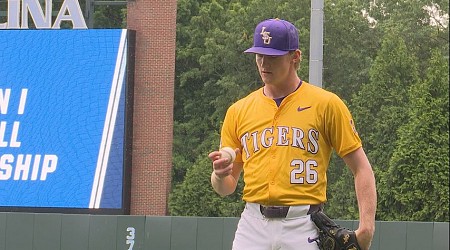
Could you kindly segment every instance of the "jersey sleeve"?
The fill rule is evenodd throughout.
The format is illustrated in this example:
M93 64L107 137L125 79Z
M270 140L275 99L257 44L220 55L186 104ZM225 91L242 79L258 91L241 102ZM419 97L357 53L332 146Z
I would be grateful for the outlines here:
M229 107L226 113L222 126L220 138L220 148L228 146L234 149L237 148L242 149L237 129L238 122L237 119L237 115L236 104L234 104ZM236 157L235 161L238 162L242 162L242 156L240 152Z
M327 107L325 114L326 126L328 128L326 134L332 146L338 155L342 157L348 154L361 147L362 143L360 138L357 132L354 121L351 114L349 110L343 101L337 96L333 95Z

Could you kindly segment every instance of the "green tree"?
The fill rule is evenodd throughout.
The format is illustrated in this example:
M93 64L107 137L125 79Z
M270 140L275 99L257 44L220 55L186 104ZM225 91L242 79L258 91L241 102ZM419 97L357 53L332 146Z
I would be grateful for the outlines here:
M354 97L352 105L355 120L369 158L376 174L377 180L382 178L387 169L394 150L395 143L398 139L398 129L408 117L405 111L408 103L407 92L410 86L418 82L418 71L417 60L414 56L414 53L408 50L404 41L394 32L387 34L382 43L381 47L369 73L370 75L370 82L362 87L361 91ZM389 187L378 186L378 190L383 194L383 189L389 189ZM388 197L378 197L382 205L384 198L389 198ZM386 210L385 206L378 207L381 211Z
M384 33L389 33L393 28L399 31L397 35L403 38L408 48L416 52L420 69L426 70L427 66L426 63L431 56L431 48L440 48L444 54L448 54L449 31L448 26L449 0L443 0L431 1L425 0L404 0L398 1L378 0L376 1L371 1L371 6L366 8L368 12L377 22L377 28L381 29ZM430 15L429 8L437 8L439 15ZM439 19L447 13L447 24L444 19Z
M94 14L94 28L126 28L126 13L127 5L103 5L101 6L96 6Z
M263 19L273 17L288 19L300 28L300 45L303 52L303 60L299 73L304 80L308 79L309 29L310 1L300 0L277 1L273 0L224 1L214 0L178 0L176 74L175 89L173 169L173 189L170 199L170 210L172 214L181 215L189 214L206 216L213 215L222 216L233 214L234 211L224 211L243 205L238 194L221 199L214 193L209 183L211 164L207 158L207 154L218 147L221 123L228 105L262 85L255 67L254 57L241 53L252 44L253 26ZM352 112L366 151L376 172L380 201L378 219L394 218L390 215L389 186L384 183L395 183L386 173L395 169L398 144L407 128L399 128L412 118L408 110L410 86L416 86L428 68L434 68L429 62L432 48L436 48L448 59L448 28L433 26L423 20L430 17L422 7L429 3L423 0L401 1L397 3L376 1L377 7L364 0L335 0L325 3L324 88L331 90L343 98ZM327 210L333 218L357 219L357 205L353 189L353 177L341 159L333 155L328 175L329 181ZM377 24L372 27L362 13L362 9L377 20ZM448 1L437 1L444 13L448 13ZM190 203L201 199L203 207ZM445 159L438 158L437 162L445 164ZM448 202L448 196L441 196ZM241 179L238 189L242 187Z
M384 199L387 212L386 219L393 220L440 221L449 221L449 195L448 191L449 173L449 115L448 111L449 105L449 89L448 60L444 58L441 51L434 49L432 58L428 62L429 67L425 79L414 84L410 90L410 103L407 110L409 119L399 130L399 139L389 165L387 173L381 184L390 188L384 190L385 195Z
M327 175L328 180L327 191L327 202L324 210L331 218L347 220L353 220L358 218L358 206L354 186L354 181L352 173L346 166L342 159L339 158L336 153L333 153Z
M240 25L235 25L229 19L231 15L243 15L243 10L238 3L234 4L232 9L228 10L228 6L216 1L208 1L202 2L187 0L178 2L176 75L175 86L174 131L174 184L182 182L187 169L195 163L198 155L203 155L211 149L204 149L203 144L211 145L211 141L216 142L214 148L219 147L218 134L220 127L220 121L223 117L227 106L235 100L241 92L245 92L248 85L239 86L248 81L249 77L242 74L236 74L241 68L250 68L237 59L244 46L242 42L249 39Z
M360 11L367 7L367 1L356 0L346 1L333 1L325 3L324 16L324 51L323 88L332 91L342 98L349 106L352 94L357 93L365 83L369 81L369 71L378 49L380 45L381 30L371 26ZM358 210L352 174L343 161L334 153L333 153L327 175L328 179L327 196L328 200L324 210L333 218L348 219L354 219L358 218Z
M357 127L377 175L378 184L386 168L393 167L390 158L395 145L388 128L395 135L395 128L399 124L394 122L396 116L401 117L404 108L392 101L385 102L381 97L386 93L391 96L390 92L379 85L390 84L391 80L405 82L397 88L408 89L408 85L414 82L411 78L424 77L422 74L428 66L431 48L439 48L448 59L448 28L442 19L438 25L431 25L430 21L440 18L431 16L424 6L431 6L431 2L418 0L410 1L376 1L333 1L325 6L324 87L335 92L346 100L350 102L350 108L354 114ZM336 218L357 218L356 203L353 190L349 193L349 188L353 186L353 180L349 171L343 169L343 162L334 155L328 172L329 180L328 202L326 210L332 216ZM412 60L402 61L408 55L398 56L395 46L382 51L381 42L390 36L392 40L401 39L407 52L414 54L415 59L414 70L410 72L406 66L399 66ZM442 15L448 12L448 0L434 2ZM373 62L383 53L388 53L384 55L386 63L392 60L391 65L384 68L380 67L381 61ZM390 195L381 193L380 211L388 209L383 201ZM348 97L356 94L362 89L357 98L349 100ZM391 186L379 185L379 189L387 189ZM401 103L407 102L406 98L396 100ZM406 96L406 91L397 92L393 92ZM393 113L389 120L381 117L389 117L389 113ZM384 218L383 213L379 213L379 217ZM366 19L360 23L361 18ZM373 21L370 26L369 19ZM396 107L392 110L389 106Z
M324 28L323 87L328 90L332 91L345 100L350 101L352 93L356 93L360 89L362 84L368 82L368 71L379 47L381 33L380 29L371 27L361 12L366 6L367 1L355 0L345 1L334 1L330 4L325 4L324 15Z
M239 217L245 205L241 199L242 191L242 180L240 181L235 193L226 197L221 197L215 193L210 184L211 168L210 160L205 155L200 155L199 159L192 167L188 169L184 181L178 185L170 195L169 202L169 211L172 216L184 216L227 217Z

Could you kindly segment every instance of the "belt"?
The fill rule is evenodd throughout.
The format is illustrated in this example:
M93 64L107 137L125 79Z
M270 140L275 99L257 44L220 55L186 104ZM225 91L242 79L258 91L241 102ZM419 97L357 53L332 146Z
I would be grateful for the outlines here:
M266 218L286 218L287 215L289 211L290 206L266 206L260 205L260 211L262 215ZM323 204L318 204L314 205L311 205L307 214L314 212L323 210Z

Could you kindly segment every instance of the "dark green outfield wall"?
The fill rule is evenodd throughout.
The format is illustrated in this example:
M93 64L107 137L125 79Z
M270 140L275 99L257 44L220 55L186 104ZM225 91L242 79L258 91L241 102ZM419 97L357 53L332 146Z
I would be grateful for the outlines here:
M0 213L0 250L124 250L135 250L139 249L158 250L230 250L238 218L173 217L98 215L79 215L57 214L27 213ZM378 221L376 233L371 250L449 250L449 222L390 222ZM358 226L356 221L336 221L340 225L354 229Z

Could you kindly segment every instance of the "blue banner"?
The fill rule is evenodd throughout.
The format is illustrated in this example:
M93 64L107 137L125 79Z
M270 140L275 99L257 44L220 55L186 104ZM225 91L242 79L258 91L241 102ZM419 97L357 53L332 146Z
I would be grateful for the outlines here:
M0 124L0 207L91 208L122 208L124 158L125 96L127 53L127 30L111 29L110 30L0 30Z

